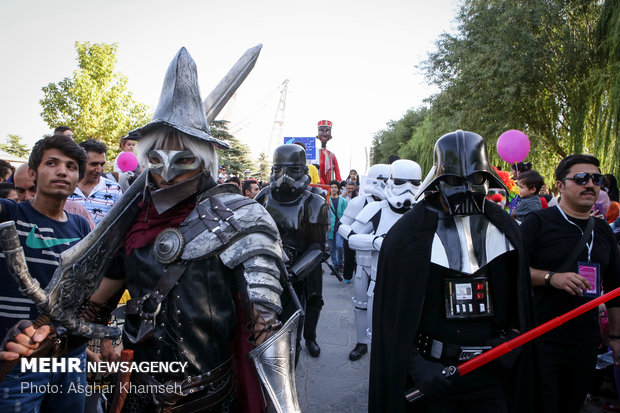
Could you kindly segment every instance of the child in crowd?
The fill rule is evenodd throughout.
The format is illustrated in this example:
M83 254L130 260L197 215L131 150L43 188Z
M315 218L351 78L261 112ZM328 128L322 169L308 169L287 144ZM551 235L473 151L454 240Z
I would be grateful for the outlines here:
M135 146L136 148L137 141L133 139L128 135L122 138L119 146L123 153L124 152L134 152ZM119 167L117 163L118 157L117 157L114 163L114 172L118 174L125 171L122 171Z
M517 183L520 190L520 197L521 199L514 212L514 218L519 222L523 222L527 215L537 210L542 210L542 205L538 194L545 181L538 172L534 170L530 170L519 175Z

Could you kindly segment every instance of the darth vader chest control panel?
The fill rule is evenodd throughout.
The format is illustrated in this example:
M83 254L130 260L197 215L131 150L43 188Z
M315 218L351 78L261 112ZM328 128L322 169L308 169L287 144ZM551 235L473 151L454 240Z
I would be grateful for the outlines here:
M470 278L444 278L444 298L447 319L470 319L492 317L494 314L489 283L489 279L485 276L479 276Z

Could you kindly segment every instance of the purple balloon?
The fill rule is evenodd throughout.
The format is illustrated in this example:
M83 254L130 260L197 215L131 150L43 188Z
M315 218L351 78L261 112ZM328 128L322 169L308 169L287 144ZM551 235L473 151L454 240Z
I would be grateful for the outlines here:
M497 142L497 151L500 157L505 161L511 164L523 161L528 155L530 148L530 141L526 134L518 130L508 130L500 136Z
M125 172L134 171L138 165L138 161L136 155L132 152L127 151L122 153L118 155L117 160L117 165L121 171Z

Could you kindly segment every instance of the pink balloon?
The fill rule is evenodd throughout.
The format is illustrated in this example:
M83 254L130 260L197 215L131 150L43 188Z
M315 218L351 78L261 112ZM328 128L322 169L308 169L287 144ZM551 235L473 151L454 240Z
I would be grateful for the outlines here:
M528 155L530 148L530 141L526 134L518 130L508 130L500 136L497 142L497 151L500 157L505 161L512 164L523 161Z
M138 165L138 161L136 155L132 152L122 152L117 158L117 166L124 172L134 171Z

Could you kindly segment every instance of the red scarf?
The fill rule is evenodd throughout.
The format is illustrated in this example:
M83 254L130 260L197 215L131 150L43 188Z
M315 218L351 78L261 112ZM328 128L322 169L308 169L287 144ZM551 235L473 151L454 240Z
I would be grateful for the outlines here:
M136 220L124 238L123 243L126 254L130 255L133 249L141 248L153 242L162 230L172 227L176 228L182 223L195 207L196 202L195 197L191 197L176 206L164 212L160 216L157 212L154 204L149 201L142 201L138 204L141 209Z

